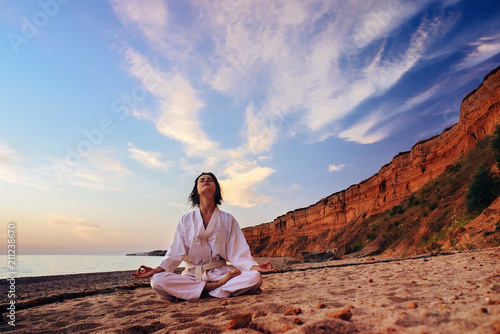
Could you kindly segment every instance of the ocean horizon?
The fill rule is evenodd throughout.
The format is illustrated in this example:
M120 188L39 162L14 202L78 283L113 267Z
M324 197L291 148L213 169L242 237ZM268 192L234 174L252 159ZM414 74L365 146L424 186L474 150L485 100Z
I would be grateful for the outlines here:
M115 255L17 255L15 258L15 269L11 271L7 255L0 255L1 267L0 279L4 279L12 276L16 278L27 277L61 275L85 273L107 272L133 270L137 269L140 265L144 265L152 267L157 267L164 257L160 256L137 256ZM10 272L16 272L11 276Z

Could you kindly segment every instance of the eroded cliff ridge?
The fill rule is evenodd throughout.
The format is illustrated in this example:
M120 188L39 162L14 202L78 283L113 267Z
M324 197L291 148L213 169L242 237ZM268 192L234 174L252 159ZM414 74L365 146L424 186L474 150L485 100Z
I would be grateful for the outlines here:
M296 209L274 219L274 221L242 229L254 256L295 256L304 251L335 251L342 248L343 238L339 235L339 231L346 231L346 226L355 226L364 222L371 216L387 211L419 190L432 180L446 171L458 159L475 147L478 142L493 133L500 120L500 65L487 75L481 84L463 99L458 122L438 135L415 144L410 151L401 153L394 157L391 162L382 167L378 173L360 183L326 197L306 208ZM339 255L346 254L345 248Z

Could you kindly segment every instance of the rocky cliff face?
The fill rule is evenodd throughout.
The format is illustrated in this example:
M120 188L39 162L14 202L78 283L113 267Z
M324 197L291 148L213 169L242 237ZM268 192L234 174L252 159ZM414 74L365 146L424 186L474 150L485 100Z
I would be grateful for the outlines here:
M394 157L391 162L381 168L379 172L370 178L345 190L333 194L308 207L291 211L271 222L243 229L244 234L255 256L297 256L297 250L305 251L328 250L338 247L331 239L335 232L348 225L361 223L370 216L390 209L408 197L438 175L442 174L459 157L473 148L479 140L493 133L500 120L500 66L487 75L479 87L466 96L462 102L459 121L439 135L417 143L410 151L401 153Z

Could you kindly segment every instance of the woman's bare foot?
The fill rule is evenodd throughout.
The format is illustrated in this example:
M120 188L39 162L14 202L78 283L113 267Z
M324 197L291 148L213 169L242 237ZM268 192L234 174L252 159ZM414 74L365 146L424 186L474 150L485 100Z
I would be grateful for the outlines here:
M220 283L220 286L224 285L226 283L231 279L241 274L241 271L238 269L232 269L234 270L230 270L222 279L217 282Z
M225 284L231 279L241 274L241 271L238 269L233 269L228 272L223 278L216 282L208 282L206 283L203 291L208 292L220 287Z

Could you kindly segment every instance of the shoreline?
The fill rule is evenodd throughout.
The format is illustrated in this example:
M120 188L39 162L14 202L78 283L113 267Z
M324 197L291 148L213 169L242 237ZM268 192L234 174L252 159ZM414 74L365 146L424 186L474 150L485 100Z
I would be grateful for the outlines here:
M16 284L23 287L16 292L16 303L22 303L34 299L48 298L48 302L54 299L54 295L65 295L66 297L57 300L70 299L100 293L110 293L122 289L132 289L140 287L150 287L149 283L144 279L135 279L131 277L135 270L124 270L122 271L99 272L20 277L15 277ZM441 256L452 255L459 252L438 252L403 258L376 256L371 256L360 258L353 258L338 260L332 260L313 262L299 262L293 258L254 258L259 263L270 261L278 269L278 273L313 270L328 268L335 268L373 264ZM7 278L0 280L0 290L2 294L0 300L0 313L5 311L5 307L8 303L7 292L9 283ZM21 309L42 305L39 301L35 304L31 303L21 306ZM174 271L179 274L183 271L184 267L179 267ZM481 251L475 250L470 252Z

